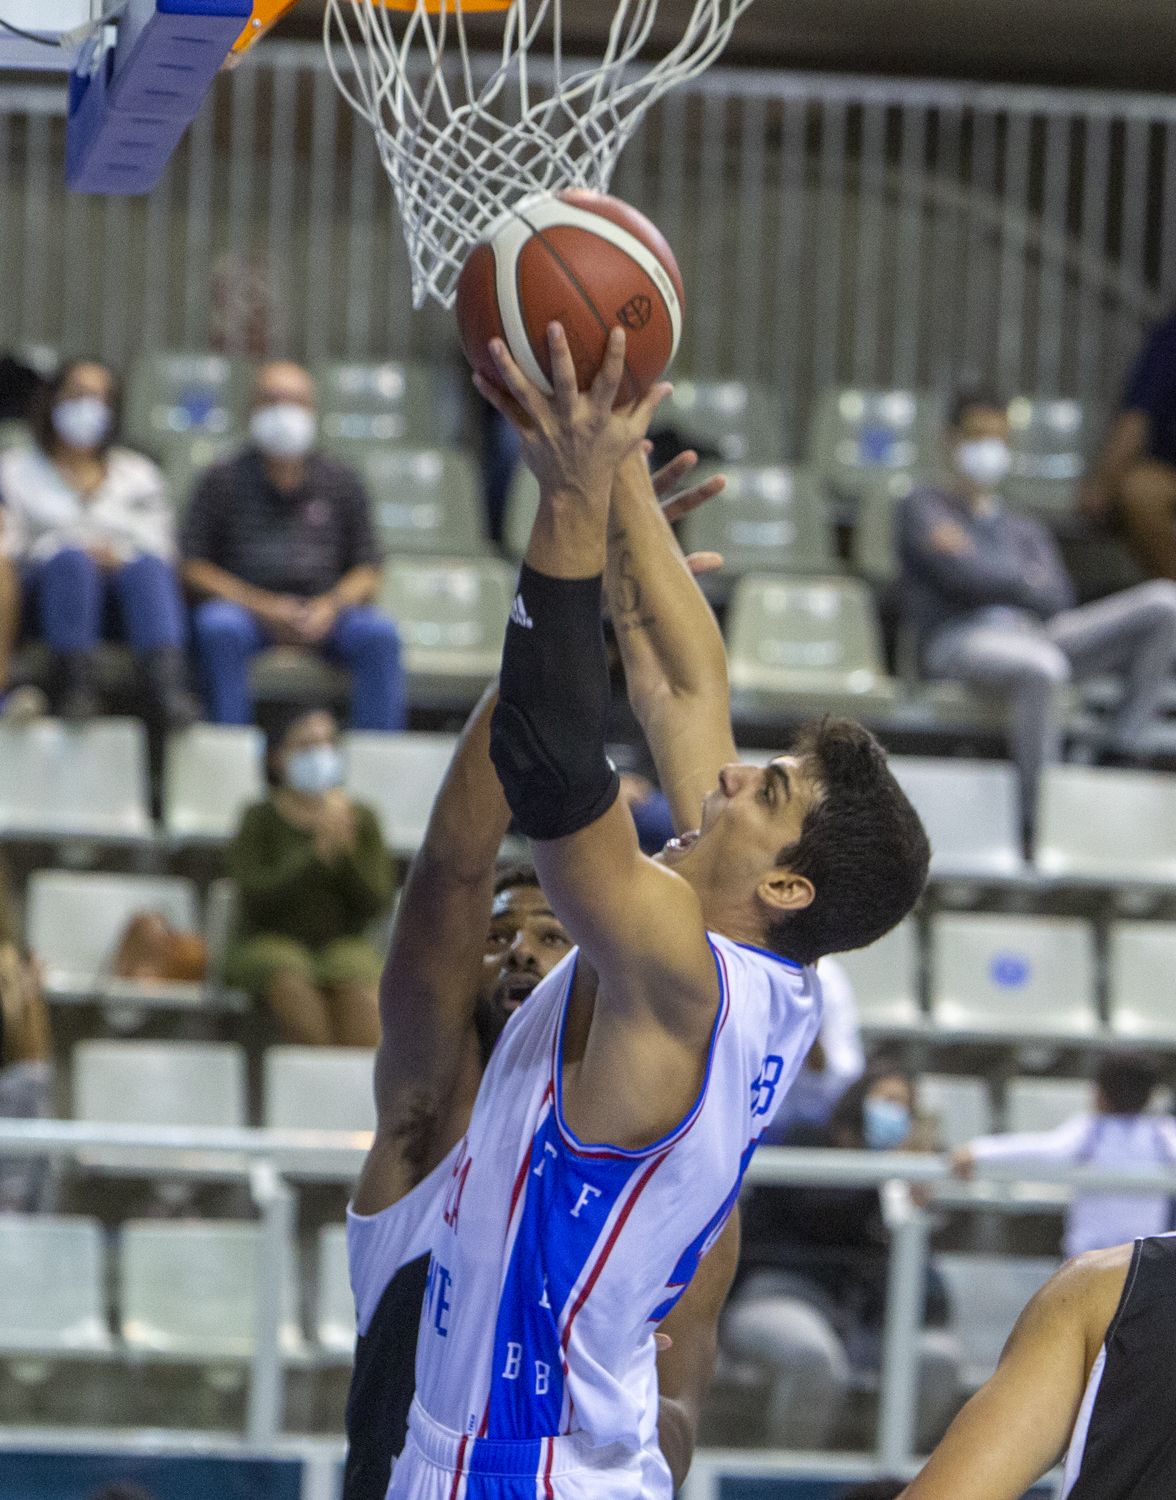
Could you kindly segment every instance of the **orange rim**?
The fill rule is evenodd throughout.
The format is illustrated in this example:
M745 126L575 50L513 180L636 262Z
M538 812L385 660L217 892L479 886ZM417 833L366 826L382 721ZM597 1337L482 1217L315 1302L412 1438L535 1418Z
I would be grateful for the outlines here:
M423 0L423 8L427 14L440 14L443 10L452 14L458 7L463 13L486 12L501 12L509 9L514 0L460 0L460 8L456 0ZM406 12L417 11L420 7L420 0L366 0L366 3L379 3L383 8ZM356 0L357 4L364 0Z

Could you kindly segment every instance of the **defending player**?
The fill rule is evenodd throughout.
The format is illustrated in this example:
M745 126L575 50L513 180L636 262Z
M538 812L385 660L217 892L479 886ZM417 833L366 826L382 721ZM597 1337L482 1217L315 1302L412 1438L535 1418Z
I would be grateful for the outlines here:
M823 953L871 942L904 917L921 891L929 858L926 836L873 739L856 724L823 724L807 733L796 753L763 770L734 763L723 653L713 620L679 561L668 593L626 601L627 665L656 641L672 640L686 672L650 704L644 726L677 817L702 819L700 829L674 840L657 862L643 858L604 746L608 685L600 616L612 488L649 490L640 444L663 387L630 410L612 410L624 366L624 334L616 329L592 391L579 394L566 339L552 328L553 398L527 383L500 343L492 346L509 396L481 382L483 391L517 422L542 495L507 636L490 748L511 808L531 841L543 888L580 947L542 983L505 1031L485 1075L435 1223L408 1439L388 1494L418 1500L668 1496L671 1478L649 1442L657 1418L653 1330L672 1308L731 1213L753 1146L818 1030L819 995L810 964ZM651 499L623 525L630 563L657 543L668 561L677 556Z
M450 1184L444 1168L428 1173L465 1131L478 1081L509 1014L565 954L571 944L530 872L515 870L495 878L495 859L511 817L488 755L489 719L495 696L489 692L471 717L433 809L425 838L408 877L381 988L382 1038L377 1064L378 1131L349 1215L349 1247L360 1331L347 1412L348 1448L343 1500L384 1500L393 1458L401 1451L415 1382L415 1351L428 1260L419 1230ZM718 1317L738 1261L738 1230L733 1222L662 1329L672 1342L658 1356L660 1403L657 1439L678 1484L689 1467L700 1408L714 1365ZM717 494L722 481L709 480L671 501L669 514L681 514ZM682 455L656 477L660 491L668 492L691 470L694 456ZM418 1229L417 1237L400 1233L407 1217ZM695 566L714 565L703 555Z
M1066 1453L1064 1476L1058 1500L1166 1500L1176 1494L1176 1437L1172 1417L1176 1372L1176 1236L1162 1235L1104 1251L1089 1252L1066 1264L1031 1300L1015 1326L995 1374L964 1407L918 1478L900 1500L1016 1500Z

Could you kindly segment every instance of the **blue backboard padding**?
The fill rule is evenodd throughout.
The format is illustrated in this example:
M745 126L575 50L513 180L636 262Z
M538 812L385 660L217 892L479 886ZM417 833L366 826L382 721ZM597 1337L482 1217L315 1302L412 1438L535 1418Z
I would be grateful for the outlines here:
M92 76L71 79L65 177L72 190L94 193L146 193L156 184L182 135L200 107L252 8L252 0L160 0L155 13L141 30L127 56L116 50Z
M159 1500L300 1500L303 1466L297 1461L134 1454L0 1453L0 1496L31 1500L89 1500L101 1487L117 1483L137 1485Z

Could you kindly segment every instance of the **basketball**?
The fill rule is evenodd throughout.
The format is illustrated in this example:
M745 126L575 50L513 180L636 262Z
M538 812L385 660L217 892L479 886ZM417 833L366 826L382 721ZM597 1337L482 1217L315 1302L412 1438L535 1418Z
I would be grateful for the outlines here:
M487 344L494 337L502 338L525 375L548 394L551 390L547 328L555 320L565 329L581 389L588 387L602 363L610 330L619 323L627 331L626 366L617 400L618 406L639 398L658 380L675 355L681 336L684 294L676 259L664 236L644 215L615 197L585 190L574 189L528 201L510 213L469 255L457 284L456 311L462 344L471 365L489 379L501 383Z

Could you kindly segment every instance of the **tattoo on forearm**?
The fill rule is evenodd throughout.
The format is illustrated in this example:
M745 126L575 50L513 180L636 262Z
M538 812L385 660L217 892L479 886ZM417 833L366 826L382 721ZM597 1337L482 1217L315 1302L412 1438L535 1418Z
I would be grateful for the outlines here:
M629 633L652 628L656 623L656 617L645 610L640 579L633 570L633 554L631 548L622 545L617 564L616 601L614 611L614 629Z

